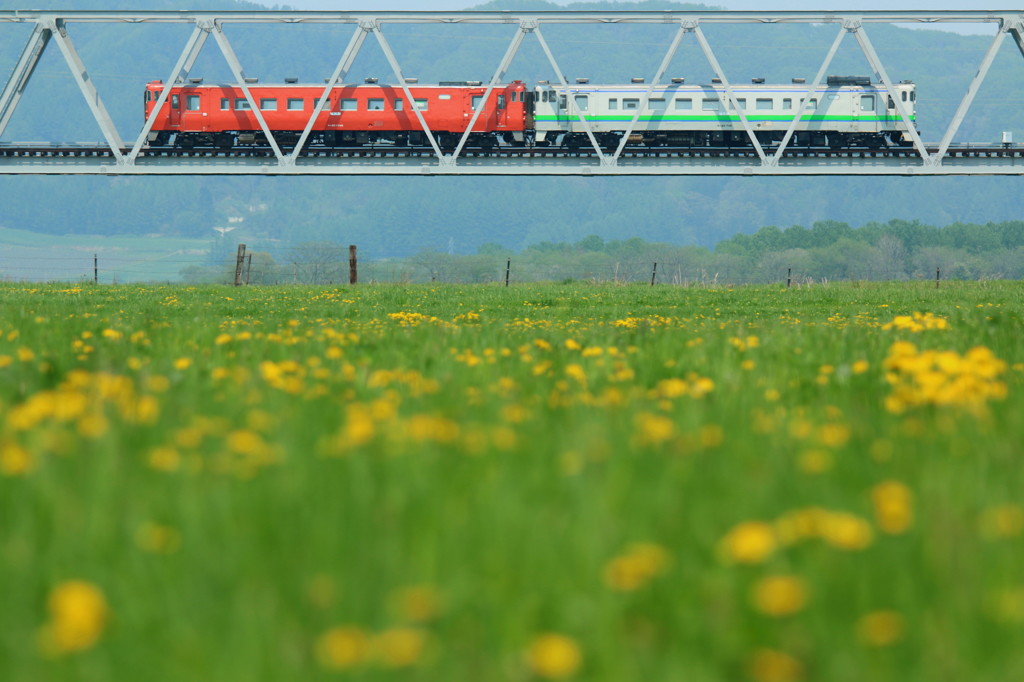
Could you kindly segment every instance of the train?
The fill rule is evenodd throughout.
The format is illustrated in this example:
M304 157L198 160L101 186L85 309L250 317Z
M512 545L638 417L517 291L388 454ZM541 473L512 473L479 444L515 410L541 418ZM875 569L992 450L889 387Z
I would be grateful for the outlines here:
M482 103L465 148L486 150L501 147L553 147L572 150L590 147L584 116L599 146L615 150L635 116L637 120L625 144L648 147L734 147L751 145L738 110L742 109L759 142L768 148L781 142L795 115L795 108L810 89L800 78L786 84L765 83L762 77L732 88L735 101L730 101L720 80L692 86L679 77L652 89L639 78L627 84L590 84L588 78L566 85L541 81L531 87L518 79L489 90L479 81L454 81L423 85L410 78L406 83L412 102L401 85L381 84L370 77L362 83L337 85L329 89L327 102L319 111L305 143L310 147L421 146L428 144L417 110L443 150L454 150ZM895 103L898 98L916 126L916 85L911 81L901 81L890 90L866 76L828 76L825 84L813 87L790 145L794 147L873 148L910 145L909 129ZM193 77L186 82L173 84L147 138L151 147L231 149L236 146L265 146L269 143L241 86L206 83ZM300 83L291 78L280 84L246 84L276 142L283 148L293 149L322 98L326 86ZM145 90L145 115L148 119L166 87L162 81L150 81Z

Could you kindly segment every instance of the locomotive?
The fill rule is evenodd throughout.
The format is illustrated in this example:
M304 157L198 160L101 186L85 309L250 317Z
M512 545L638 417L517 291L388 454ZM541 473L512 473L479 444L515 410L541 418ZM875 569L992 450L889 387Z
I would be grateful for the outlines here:
M654 87L645 105L648 88L640 78L623 85L592 85L585 78L568 87L543 81L530 88L519 80L488 90L481 82L444 82L426 85L409 78L410 103L402 86L379 84L372 78L361 84L340 84L330 89L327 101L316 116L307 144L313 147L353 147L370 145L421 146L428 142L415 110L421 115L443 149L450 150L456 146L482 102L483 106L467 139L467 148L486 150L501 146L556 147L571 150L590 146L580 115L585 117L599 145L613 150L640 111L626 145L687 147L750 146L738 109L742 109L759 142L767 147L780 143L808 89L800 78L789 84L766 84L762 78L732 88L736 103L729 101L721 82L688 86L683 78L673 78L671 83ZM791 143L795 147L879 147L909 145L908 129L898 112L894 98L899 99L912 120L916 120L916 86L909 80L895 85L892 91L864 76L829 76L825 85L813 87ZM268 142L241 86L203 83L201 78L173 85L148 137L151 146L232 148L236 145L265 146ZM288 79L284 84L254 84L247 87L281 148L295 148L325 88ZM162 81L151 81L145 89L145 113L148 117L165 87Z

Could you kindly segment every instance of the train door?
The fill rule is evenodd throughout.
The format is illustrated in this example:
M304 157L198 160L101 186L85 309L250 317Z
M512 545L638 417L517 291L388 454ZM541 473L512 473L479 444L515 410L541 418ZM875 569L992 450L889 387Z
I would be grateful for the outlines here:
M173 92L169 98L170 111L169 116L169 124L171 127L178 128L181 124L181 95Z
M207 115L203 107L202 96L197 90L192 92L183 92L181 95L180 122L187 130L194 131L201 131L205 132L208 128L207 123Z

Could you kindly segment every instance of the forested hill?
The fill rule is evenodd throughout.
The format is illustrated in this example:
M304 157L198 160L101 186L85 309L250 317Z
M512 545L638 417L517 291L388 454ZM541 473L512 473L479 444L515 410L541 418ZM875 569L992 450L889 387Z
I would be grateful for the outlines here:
M482 243L495 241L513 249L543 241L575 241L593 233L609 240L636 237L659 242L708 245L767 224L807 224L830 219L857 225L896 218L937 223L1003 221L1017 216L1017 179L667 178L20 178L0 177L4 203L0 225L49 233L152 234L210 236L231 217L243 217L248 239L280 244L323 239L359 243L368 257L398 256L429 248L472 253ZM71 34L123 136L130 139L141 126L141 92L146 81L166 77L189 33L188 26L128 25L71 25ZM919 85L919 123L925 140L937 140L976 70L990 38L872 25L869 35L894 79L912 79ZM705 31L727 73L736 82L759 76L775 82L814 74L835 35L836 26L708 26ZM610 82L653 73L672 35L673 26L549 26L543 30L567 76ZM507 26L393 26L386 29L407 73L428 81L489 79L515 29ZM351 33L351 26L229 26L228 34L248 74L269 82L291 76L314 82L329 74ZM3 140L87 141L101 138L56 48L46 54ZM1024 139L1024 113L1019 106L1024 60L1008 40L961 131L962 140L992 141L1005 129ZM698 7L669 3L585 3L563 6L532 0L482 5L481 9L653 9ZM508 76L530 82L553 77L537 42L527 39ZM708 81L712 70L689 35L669 72L695 82ZM0 74L9 72L28 34L27 26L0 25ZM180 9L178 0L76 0L75 9ZM351 72L354 80L369 76L392 80L378 47L369 42ZM830 71L838 74L870 72L853 39L847 38ZM230 78L224 61L211 40L192 74L218 80ZM190 0L194 9L258 9L259 5L223 0ZM19 9L23 3L0 0L0 9ZM27 4L59 7L67 2Z

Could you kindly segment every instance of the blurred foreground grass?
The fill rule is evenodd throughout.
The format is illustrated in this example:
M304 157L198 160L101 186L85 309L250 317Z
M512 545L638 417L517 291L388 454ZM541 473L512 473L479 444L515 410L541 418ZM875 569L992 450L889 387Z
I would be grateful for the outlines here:
M1013 281L929 286L919 283L801 288L692 289L626 286L251 288L4 286L0 289L0 669L1 680L523 680L540 679L794 682L800 680L1015 680L1024 676L1024 535L1022 285Z

